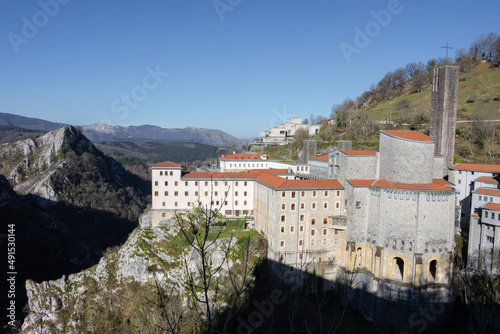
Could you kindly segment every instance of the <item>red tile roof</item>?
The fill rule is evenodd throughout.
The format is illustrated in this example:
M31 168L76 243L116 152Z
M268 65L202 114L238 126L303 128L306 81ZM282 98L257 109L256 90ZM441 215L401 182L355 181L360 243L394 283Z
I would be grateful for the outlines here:
M342 150L341 152L347 155L354 156L373 156L377 154L378 152L379 151L365 150Z
M490 189L482 188L481 188L474 190L473 193L484 194L500 196L500 190Z
M489 204L486 204L483 208L496 210L500 210L500 204L491 203L487 203Z
M451 169L456 170L477 171L483 172L500 173L500 165L496 165L476 164L463 163L459 163L452 166Z
M268 174L262 174L256 178L256 181L270 186L277 189L344 189L338 180L334 179L325 179L291 180L287 180L274 175Z
M169 161L164 161L166 162L159 163L153 166L153 168L160 168L164 167L171 168L175 167L176 168L181 168L182 166L182 165Z
M321 155L314 158L309 159L311 160L324 161L328 161L328 154L323 154L325 155Z
M262 158L263 154L251 154L241 153L237 153L235 154L229 155L225 157L222 157L219 159L224 160L257 160L261 161L263 160ZM268 160L272 160L274 159L268 158L266 159Z
M250 172L191 172L184 174L181 178L182 180L187 179L198 179L209 180L211 179L216 180L247 179L253 179L257 177L260 173Z
M372 185L375 181L375 180L371 179L373 180L349 180L347 181L355 187L368 187Z
M379 180L373 184L373 186L382 188L395 189L405 190L428 191L445 191L452 190L452 184L444 180L440 179L434 179L432 184L413 184L399 183L382 180Z
M475 180L478 181L492 183L498 183L498 182L495 178L483 176L484 177L481 177Z
M401 138L414 141L427 142L429 142L435 140L431 137L421 133L415 131L403 130L381 130L382 133L384 133L388 134L392 136Z

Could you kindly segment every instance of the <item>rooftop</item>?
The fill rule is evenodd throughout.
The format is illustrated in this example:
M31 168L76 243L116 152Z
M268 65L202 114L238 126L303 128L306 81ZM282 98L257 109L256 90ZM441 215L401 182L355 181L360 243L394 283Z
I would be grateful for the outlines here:
M495 210L500 210L500 204L491 203L487 203L487 204L483 206L483 208Z
M325 155L321 155L314 158L309 159L311 160L322 161L328 161L328 154L323 154Z
M459 163L452 166L451 165L451 169L456 170L474 171L483 172L500 173L500 165L495 165L477 164L463 163Z
M349 183L355 187L368 187L372 185L375 181L376 180L373 179L369 180L348 180Z
M182 165L169 161L164 161L166 162L159 163L153 166L153 168L181 168L182 166Z
M473 193L483 194L492 195L500 196L500 190L491 189L481 188L480 188L475 190L474 189Z
M498 182L495 178L491 177L482 176L484 177L480 177L475 180L476 181L484 182L489 183L498 183Z
M383 133L385 133L392 136L409 140L413 141L426 142L430 142L435 140L431 137L416 131L404 130L379 130Z
M242 179L253 179L262 173L250 172L191 172L185 174L180 178L183 180L187 179L208 180L221 180Z
M343 187L338 180L334 179L322 179L316 180L317 179L296 180L287 180L274 175L268 174L260 174L256 179L256 181L274 188L283 190L288 189L288 190L297 189L343 189Z
M426 191L446 191L453 190L452 184L442 179L434 179L432 184L413 184L399 183L382 180L379 180L374 183L373 186L381 188L403 190Z
M379 151L365 150L341 150L341 152L347 155L352 156L375 156L378 152Z

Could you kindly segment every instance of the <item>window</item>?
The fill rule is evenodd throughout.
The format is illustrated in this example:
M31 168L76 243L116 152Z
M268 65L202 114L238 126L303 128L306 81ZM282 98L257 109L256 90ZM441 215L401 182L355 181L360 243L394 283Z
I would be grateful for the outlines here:
M284 261L284 256L282 253L280 256L280 261Z
M224 205L227 205L229 203L226 201L224 201Z
M218 186L218 181L213 182L215 183L215 186Z
M327 239L322 239L322 245L325 246L327 245Z
M178 191L175 191L174 194L174 196L178 196Z
M165 186L168 186L168 181L165 181Z
M311 239L311 246L315 246L315 239Z
M488 236L486 236L487 241L493 243L494 241L494 237Z
M282 193L282 197L285 197L285 192L283 191Z
M178 202L175 202L174 206L175 205L176 208L178 206Z
M208 191L205 191L204 195L207 196L208 196Z
M336 203L336 208L339 208L339 202Z
M185 186L188 186L188 181L185 181Z
M324 209L327 209L328 205L325 201L324 205Z
M195 196L198 196L198 191L195 191Z
M188 196L189 192L188 194L188 191L185 191L185 196Z
M235 191L235 196L238 196L238 191Z
M175 181L175 184L173 185L178 186L178 181Z
M244 195L245 196L247 196L247 192L245 190Z
M286 206L286 204L282 204L282 210L285 210Z
M228 186L228 182L226 180L224 184L226 186Z
M338 235L339 234L339 230L337 229L335 229L334 232L335 235Z
M280 246L283 247L284 247L285 243L285 241L280 241Z
M295 205L293 202L291 205L291 210L295 210Z
M163 171L160 171L160 176L164 175L163 174Z
M299 240L299 246L302 246L303 244L303 240L301 240L303 239ZM302 258L302 254L299 254L299 257Z
M284 226L281 226L281 233L284 233L284 228L285 230Z
M245 199L244 204L245 205L247 205L247 201Z
M238 201L235 201L235 205L238 205Z
M154 195L157 196L158 196L158 191L155 191Z
M205 186L208 186L208 181L205 181Z
M155 186L158 186L158 181L155 181Z
M313 225L314 226L316 221L314 220L316 219L311 219L311 225Z
M166 213L164 211L162 214L162 217L166 217Z
M356 206L357 210L359 208L361 208L361 202L360 201L356 201Z
M313 191L313 197L316 197L316 191Z
M459 178L458 183L459 184L461 184L461 180Z
M294 226L291 226L290 228L290 232L292 232L293 234L294 230Z
M168 191L165 191L164 194L166 196L168 196Z
M302 191L301 193L301 197L305 197L305 191Z
M337 191L336 195L339 196L340 196L340 191Z
M303 232L304 228L304 226L302 225L300 226L299 227L299 232Z
M326 225L327 223L327 218L324 218L323 220L323 224Z
M247 181L244 181L244 186L247 186Z
M305 207L304 203L301 203L301 207L299 208L304 209L304 205Z
M304 221L304 215L300 215L300 221Z
M218 196L218 191L215 191L214 194L216 196Z
M187 202L187 205L190 206L191 206L191 202Z
M328 195L328 191L325 191L324 194L325 197L329 196Z
M217 200L216 203L217 206L221 203Z
M482 196L479 196L479 201L483 200L482 199Z
M198 186L198 181L195 181L195 186Z
M488 211L485 211L485 218L488 218Z
M316 203L312 203L312 209L315 209L316 207Z
M291 198L295 198L295 192L293 192L295 191L291 192Z
M493 197L490 197L490 202L493 202Z
M235 186L238 186L238 181L236 181L235 184Z
M170 170L170 176L174 175L173 174L172 170L171 172Z
M281 215L281 222L285 222L285 215Z
M224 192L225 196L228 196L228 192L226 191Z
M323 235L327 235L327 229L325 229L327 228L323 229Z

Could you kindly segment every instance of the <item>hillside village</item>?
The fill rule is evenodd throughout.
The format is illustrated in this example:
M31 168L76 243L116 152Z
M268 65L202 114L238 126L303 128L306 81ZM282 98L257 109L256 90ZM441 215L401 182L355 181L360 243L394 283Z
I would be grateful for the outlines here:
M465 332L496 331L500 326L497 307L500 295L500 165L467 161L462 152L470 150L469 158L479 153L477 143L464 145L465 131L486 127L484 120L470 118L470 129L463 127L463 93L459 88L459 73L463 67L441 64L432 71L427 124L388 120L370 124L357 109L350 126L338 123L342 115L310 125L297 116L267 130L241 154L231 148L219 156L217 163L188 168L177 160L150 164L150 183L132 174L98 149L106 146L111 152L130 143L90 143L77 128L69 126L44 134L30 134L29 139L0 146L2 157L0 184L0 212L10 223L23 216L22 241L27 247L20 256L26 260L21 286L26 278L27 305L23 320L16 325L23 333L70 332L167 332L280 332L325 332L324 324L343 332L423 332L429 329L443 332L462 327ZM481 143L485 161L497 161L494 131ZM340 140L322 140L335 130ZM487 97L487 101L495 108L499 99ZM145 142L140 148L161 147ZM384 124L381 130L372 124Z
M397 300L398 312L411 314L416 304L426 308L433 303L447 305L443 314L433 325L437 325L449 318L454 300L452 279L454 267L455 234L468 236L467 271L499 275L500 237L500 166L463 163L454 164L455 133L458 85L458 66L444 66L435 70L432 96L430 136L410 130L381 130L378 151L335 148L331 153L316 156L316 143L305 141L307 163L288 163L274 160L263 154L233 154L219 158L218 172L186 172L181 165L169 161L152 166L153 225L172 218L178 213L197 207L216 210L226 217L247 219L247 227L255 229L268 240L268 259L289 269L316 268L333 288L345 274L358 271L354 285L363 286L351 300L368 318L379 320L387 300ZM264 140L276 143L278 136L272 131L263 135ZM284 141L293 130L287 129L285 124L280 138Z

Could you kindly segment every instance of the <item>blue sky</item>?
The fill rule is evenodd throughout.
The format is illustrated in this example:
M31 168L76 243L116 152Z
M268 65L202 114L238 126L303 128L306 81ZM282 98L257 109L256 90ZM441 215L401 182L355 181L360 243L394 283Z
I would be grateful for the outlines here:
M322 1L223 0L209 1L180 0L106 1L49 0L33 1L3 0L0 5L0 58L0 111L78 125L102 122L121 126L149 124L170 128L196 127L217 128L240 138L257 137L261 130L274 126L292 116L329 115L331 106L347 97L355 98L381 79L384 74L408 63L443 57L446 52L440 47L448 42L456 48L468 47L477 36L493 32L499 33L500 3L496 0L482 1L480 5L462 1L392 0L388 1ZM340 45L353 47L347 58ZM359 29L368 37L355 39Z

